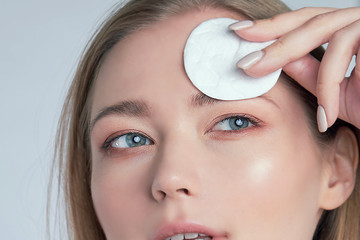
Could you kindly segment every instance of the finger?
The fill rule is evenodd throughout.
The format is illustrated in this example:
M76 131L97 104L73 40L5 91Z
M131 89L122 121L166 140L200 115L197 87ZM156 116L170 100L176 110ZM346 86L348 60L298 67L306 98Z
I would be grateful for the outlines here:
M320 66L320 62L312 56L308 54L296 61L290 63L283 67L283 71L289 76L296 81L306 89L314 95L316 95L316 90L317 74Z
M350 8L343 10L338 10L320 15L318 15L307 22L305 24L281 37L271 45L264 49L263 52L262 59L257 59L254 61L252 53L242 59L238 63L238 67L243 69L249 76L258 77L263 76L275 71L285 65L300 58L319 46L328 41L332 34L342 28L359 19L360 13L360 8ZM249 59L252 60L252 64L245 64ZM254 54L258 57L262 55L259 54Z
M346 78L341 84L340 89L340 107L339 118L340 118L352 124L356 127L360 129L360 113L359 109L360 103L360 61L359 57L356 57L356 62L351 74L350 77ZM356 55L359 56L360 52L360 46Z
M307 21L317 15L329 12L335 11L335 8L315 8L309 7L281 14L268 19L258 20L254 21L252 27L249 21L243 21L230 25L228 29L234 30L236 34L245 39L249 41L254 41L259 42L271 40L276 39L288 32L302 25Z
M331 38L328 46L319 68L318 81L316 93L319 105L324 107L327 119L328 126L333 125L339 115L339 106L341 106L341 116L344 120L349 121L347 110L350 109L347 102L350 97L356 98L354 96L349 96L347 90L341 95L342 100L340 104L340 85L344 79L347 70L353 55L356 54L359 48L360 34L360 20L359 20L336 32ZM353 83L350 82L343 83L348 87L341 87L346 89ZM360 93L354 93L358 95Z

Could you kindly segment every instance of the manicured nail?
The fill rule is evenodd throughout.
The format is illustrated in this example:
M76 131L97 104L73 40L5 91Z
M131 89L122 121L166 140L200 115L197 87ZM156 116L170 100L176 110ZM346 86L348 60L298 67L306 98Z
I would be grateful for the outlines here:
M249 68L259 61L260 60L261 60L264 55L264 52L260 50L261 51L256 51L249 54L243 58L237 63L237 67L241 69L245 70Z
M317 117L318 127L319 131L323 133L324 132L328 129L327 119L326 114L324 108L320 105L319 104L317 111Z
M254 22L250 20L243 20L245 21L240 21L232 24L227 27L231 30L239 30L244 29L250 27L254 25Z

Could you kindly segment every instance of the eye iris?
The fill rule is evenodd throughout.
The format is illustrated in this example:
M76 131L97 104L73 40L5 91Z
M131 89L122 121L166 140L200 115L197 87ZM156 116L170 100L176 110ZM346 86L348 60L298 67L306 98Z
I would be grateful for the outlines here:
M230 119L230 126L232 130L233 128L233 130L245 128L249 126L249 121L243 118L237 117L238 118L234 118Z
M134 147L144 145L146 142L146 138L142 136L135 133L131 134L128 134L126 137L126 144L131 147Z

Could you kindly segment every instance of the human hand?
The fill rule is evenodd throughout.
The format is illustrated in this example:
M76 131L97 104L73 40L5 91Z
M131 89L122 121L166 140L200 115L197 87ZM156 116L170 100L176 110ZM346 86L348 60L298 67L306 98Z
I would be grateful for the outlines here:
M233 30L241 37L250 41L261 41L278 40L262 51L251 53L238 62L238 67L243 69L249 76L260 77L281 68L291 77L316 96L319 104L318 113L319 130L323 132L336 121L338 117L360 128L360 61L357 57L357 63L350 76L345 78L346 72L353 55L360 53L360 7L343 9L325 8L306 8L278 15L270 19L251 21L241 21L228 27ZM308 53L328 41L329 44L321 63Z

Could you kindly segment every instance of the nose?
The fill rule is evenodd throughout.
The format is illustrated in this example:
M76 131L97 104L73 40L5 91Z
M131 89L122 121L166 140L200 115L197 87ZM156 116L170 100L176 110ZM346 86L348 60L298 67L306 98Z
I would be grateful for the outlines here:
M187 198L196 197L200 191L200 167L199 165L200 161L196 161L197 156L190 150L188 145L168 142L159 151L156 159L156 163L154 169L154 173L151 187L152 197L158 202L164 201L166 199L170 199L177 200Z

